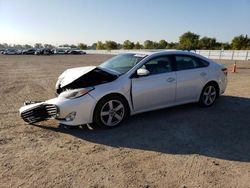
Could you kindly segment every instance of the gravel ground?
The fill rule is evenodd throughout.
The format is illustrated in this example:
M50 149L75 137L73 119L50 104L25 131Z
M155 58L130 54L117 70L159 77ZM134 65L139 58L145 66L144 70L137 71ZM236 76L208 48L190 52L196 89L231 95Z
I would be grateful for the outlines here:
M91 130L84 126L78 129L69 129L58 126L57 122L52 120L40 123L35 126L25 124L19 116L18 111L24 100L44 100L54 97L54 85L58 77L66 68L98 64L110 57L106 55L60 56L6 56L0 55L0 82L1 86L0 97L0 187L245 187L250 187L250 61L237 62L238 68L238 73L231 73L232 61L220 61L229 68L229 83L225 94L221 96L215 105L209 108L202 108L195 104L191 104L145 113L131 117L120 127L110 130Z

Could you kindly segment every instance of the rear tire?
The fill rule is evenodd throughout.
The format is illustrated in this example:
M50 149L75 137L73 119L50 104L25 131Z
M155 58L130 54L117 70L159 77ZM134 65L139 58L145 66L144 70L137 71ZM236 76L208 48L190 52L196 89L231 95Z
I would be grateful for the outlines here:
M206 107L212 106L215 102L218 95L218 92L215 85L211 83L212 84L207 84L203 89L200 96L199 103L201 106Z
M105 97L98 102L95 109L93 117L93 123L98 126L102 128L113 128L119 126L127 116L128 114L128 106L125 100L121 97L117 95L110 95L106 97Z

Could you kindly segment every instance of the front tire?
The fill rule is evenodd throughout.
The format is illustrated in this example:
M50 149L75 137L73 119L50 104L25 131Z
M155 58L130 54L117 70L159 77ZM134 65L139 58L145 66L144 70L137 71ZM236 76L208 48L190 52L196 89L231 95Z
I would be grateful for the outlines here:
M215 85L213 84L207 84L203 89L201 94L199 102L201 106L206 107L212 106L215 102L218 95L218 92Z
M95 109L93 119L94 124L102 128L112 128L116 127L121 124L123 120L127 117L128 113L128 107L126 101L121 97L117 95L111 95L106 97L105 97L98 102Z

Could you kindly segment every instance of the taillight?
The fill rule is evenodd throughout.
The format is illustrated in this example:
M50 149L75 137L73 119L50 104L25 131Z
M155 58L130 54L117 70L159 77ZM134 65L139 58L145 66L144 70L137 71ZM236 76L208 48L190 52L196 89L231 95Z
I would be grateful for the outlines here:
M228 73L228 69L227 68L223 68L221 69L225 75L226 77Z

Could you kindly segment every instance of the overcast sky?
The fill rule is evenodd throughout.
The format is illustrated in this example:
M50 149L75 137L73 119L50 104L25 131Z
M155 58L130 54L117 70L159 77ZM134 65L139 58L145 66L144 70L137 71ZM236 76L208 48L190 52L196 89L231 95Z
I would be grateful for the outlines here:
M218 40L224 42L230 42L233 37L240 34L246 34L250 35L250 0L149 0L52 0L0 0L0 43L5 43L33 44L37 42L55 44L77 44L81 42L91 44L99 40L113 40L121 43L126 39L142 42L147 39L158 41L162 39L172 42L177 42L180 35L187 31L191 31L202 36L214 37Z

